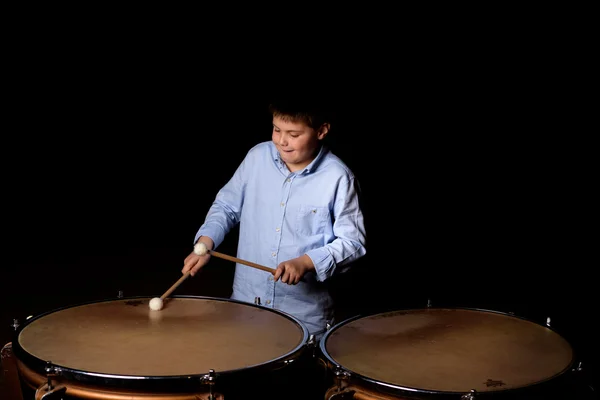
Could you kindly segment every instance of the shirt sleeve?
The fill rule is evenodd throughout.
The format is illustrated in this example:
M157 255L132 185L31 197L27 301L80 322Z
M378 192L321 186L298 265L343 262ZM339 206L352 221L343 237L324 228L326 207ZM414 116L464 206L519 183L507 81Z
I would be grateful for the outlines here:
M339 272L343 272L347 268L341 268L366 254L366 236L364 219L360 205L360 187L355 177L342 181L338 186L333 209L334 216L333 229L335 239L326 245L316 249L310 250L306 253L314 263L318 281L323 281Z
M216 249L222 243L226 235L233 227L239 223L241 217L242 207L244 199L244 174L247 162L247 157L240 165L227 183L220 189L207 214L204 222L197 232L194 239L195 244L200 236L208 236L213 240Z

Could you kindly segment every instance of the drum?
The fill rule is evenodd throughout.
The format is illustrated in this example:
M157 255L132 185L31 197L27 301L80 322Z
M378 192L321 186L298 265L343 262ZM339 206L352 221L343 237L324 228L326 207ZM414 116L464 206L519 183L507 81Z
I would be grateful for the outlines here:
M285 313L257 305L226 299L189 296L174 296L165 300L163 309L157 312L149 309L150 298L125 298L83 304L53 311L30 319L16 331L12 349L23 386L34 391L36 398L52 398L49 394L58 393L56 398L93 399L147 399L192 400L214 398L233 399L256 391L263 397L294 380L294 364L303 362L309 337L307 330L300 321Z
M571 369L575 360L572 346L560 335L550 328L510 314L474 309L428 308L387 312L365 317L355 317L334 326L320 339L319 348L331 377L325 399L420 399L539 398L547 399Z

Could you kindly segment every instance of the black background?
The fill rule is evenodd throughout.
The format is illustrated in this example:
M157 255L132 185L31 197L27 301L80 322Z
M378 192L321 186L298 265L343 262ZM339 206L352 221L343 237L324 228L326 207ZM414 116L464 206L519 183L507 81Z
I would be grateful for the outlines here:
M117 49L103 48L99 38L86 48L49 49L48 43L18 51L8 76L3 129L3 247L1 333L4 342L11 340L11 321L77 303L115 297L120 290L127 296L159 296L176 281L195 234L216 193L229 178L249 148L257 142L270 139L270 120L265 108L271 93L309 89L317 96L329 96L337 106L337 118L329 140L334 151L353 169L361 183L368 238L368 254L349 272L331 282L340 306L339 318L405 307L443 306L483 308L513 313L543 323L550 316L554 327L569 339L590 370L596 369L597 342L593 323L597 314L594 277L597 257L591 257L596 209L591 196L598 180L592 172L592 135L584 120L591 109L582 99L578 78L540 55L521 51L499 60L492 52L467 59L471 52L421 62L404 58L396 64L371 58L367 69L345 62L306 68L323 72L317 78L287 69L286 61L274 57L258 67L239 55L226 58L170 54L167 46L140 49L127 41ZM184 282L175 293L229 297L233 264L215 258L198 276ZM235 256L237 232L232 232L219 250Z

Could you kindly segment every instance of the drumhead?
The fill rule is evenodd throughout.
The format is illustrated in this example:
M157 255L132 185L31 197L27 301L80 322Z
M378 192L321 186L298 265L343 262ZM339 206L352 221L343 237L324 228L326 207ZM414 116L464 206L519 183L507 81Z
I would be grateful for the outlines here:
M473 389L479 392L493 392L518 389L546 382L562 374L574 364L574 353L569 343L561 336L549 328L512 315L492 311L469 309L437 309L429 308L388 312L365 317L356 317L336 325L325 334L320 343L320 350L334 366L348 372L350 376L388 391L392 390L431 393L467 393Z
M89 303L53 311L30 320L17 331L14 353L22 362L43 372L47 361L60 368L63 374L77 375L75 379L82 380L93 376L112 379L191 378L207 374L211 369L219 373L233 373L255 368L275 366L298 356L308 339L308 331L297 319L283 312L233 300L190 296L174 296L166 300L161 311L150 310L148 297L130 298Z

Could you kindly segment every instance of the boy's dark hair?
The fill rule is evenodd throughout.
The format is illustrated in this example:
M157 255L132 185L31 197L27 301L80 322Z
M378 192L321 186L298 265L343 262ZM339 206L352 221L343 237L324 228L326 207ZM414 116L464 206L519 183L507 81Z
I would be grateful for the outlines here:
M308 99L301 96L296 96L292 97L278 97L272 98L268 106L268 111L275 117L283 118L283 120L295 122L302 122L314 129L318 129L325 123L331 123L332 115L327 103L323 99L315 98Z

